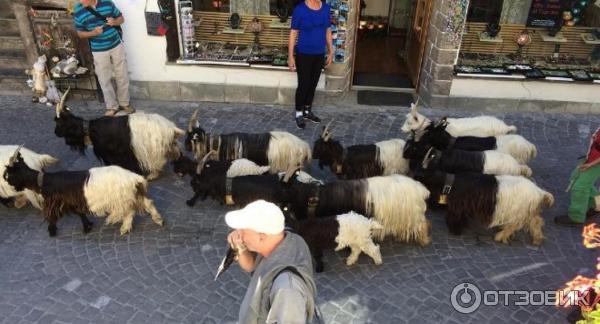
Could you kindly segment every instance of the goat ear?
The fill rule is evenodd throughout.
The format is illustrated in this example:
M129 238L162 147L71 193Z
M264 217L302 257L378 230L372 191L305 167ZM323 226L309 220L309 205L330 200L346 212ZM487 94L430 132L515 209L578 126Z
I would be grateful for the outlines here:
M13 166L16 161L17 161L18 157L20 154L20 150L24 145L25 144L21 144L14 152L12 156L9 159L8 165L11 166Z
M197 122L198 109L197 108L191 116L188 122L188 132L192 132L194 127L194 123L198 123Z
M61 113L65 103L67 97L70 90L70 87L69 87L62 96L59 102L56 107L56 118L60 118L60 113Z

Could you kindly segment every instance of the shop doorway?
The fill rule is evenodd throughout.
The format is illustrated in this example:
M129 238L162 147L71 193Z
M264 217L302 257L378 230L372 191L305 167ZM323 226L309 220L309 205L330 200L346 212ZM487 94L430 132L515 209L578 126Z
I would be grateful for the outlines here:
M355 59L353 65L353 89L362 90L380 90L404 92L413 92L418 81L426 37L426 33L432 0L360 0L355 47Z

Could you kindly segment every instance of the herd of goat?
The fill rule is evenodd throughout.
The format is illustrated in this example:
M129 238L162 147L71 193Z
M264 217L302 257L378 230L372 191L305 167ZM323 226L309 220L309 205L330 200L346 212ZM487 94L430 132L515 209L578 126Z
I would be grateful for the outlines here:
M93 228L88 216L106 217L106 224L121 223L121 235L131 231L133 218L137 213L147 212L156 224L163 225L163 220L147 193L148 181L156 178L169 160L178 176L190 175L194 196L186 202L190 206L209 197L224 204L242 206L259 199L274 202L282 208L288 226L304 237L314 257L317 271L323 271L323 249L350 247L351 251L346 263L352 265L361 253L368 254L377 265L383 261L376 243L389 235L399 241L414 242L424 246L430 243L430 222L426 216L426 208L444 208L449 232L458 235L470 224L499 229L495 235L495 241L506 243L516 231L523 230L530 233L533 244L540 245L544 238L542 208L551 206L555 198L530 180L533 171L526 165L537 154L535 145L516 133L516 128L494 117L446 118L434 122L419 113L414 103L401 130L411 135L406 139L391 139L381 142L344 147L334 136L329 122L311 149L309 144L289 132L210 134L201 128L195 111L185 131L158 114L135 113L130 115L83 120L64 105L68 90L56 107L55 132L69 147L82 153L91 145L97 158L107 166L81 171L44 172L44 168L59 162L55 157L36 153L17 145L0 145L0 201L8 207L23 207L28 202L41 211L48 224L49 236L56 236L58 219L69 212L80 216L85 234ZM327 167L338 177L338 181L324 183L301 169L315 158L321 168ZM185 147L195 155L193 159L185 156L179 148L178 139L185 136Z

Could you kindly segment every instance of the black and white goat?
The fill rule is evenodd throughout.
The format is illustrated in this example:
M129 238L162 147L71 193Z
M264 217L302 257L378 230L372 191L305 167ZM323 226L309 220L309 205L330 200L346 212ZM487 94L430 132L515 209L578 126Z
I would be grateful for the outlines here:
M535 245L541 244L544 238L543 229L544 222L541 216L542 208L552 206L554 202L553 195L541 189L529 179L523 177L506 175L496 176L472 173L456 174L450 174L438 171L432 172L418 170L415 174L415 179L424 184L431 192L430 200L435 204L440 200L440 195L445 195L440 201L445 201L446 215L446 221L451 234L460 235L470 222L490 228L495 227L501 227L500 231L495 235L495 241L507 243L512 235L518 230L523 229L529 232Z
M377 231L374 236L381 241L385 236L390 235L401 241L409 241L413 240L423 246L430 244L429 229L430 225L425 216L427 206L426 201L429 196L429 192L421 183L402 175L395 175L375 177L357 180L345 180L324 184L320 181L311 177L304 172L298 171L286 174L283 180L289 187L288 198L290 202L288 206L298 220L308 219L314 217L325 217L354 211L367 217L374 219L383 226L383 231Z
M448 125L447 118L443 118L434 124L430 124L426 129L417 133L420 141L424 141L430 143L438 150L456 149L471 151L477 151L494 150L511 155L521 164L526 164L537 155L537 151L536 146L520 135L514 134L501 135L485 137L464 136L458 137L453 137L446 129Z
M22 207L29 201L36 209L42 209L42 204L43 200L42 196L28 189L20 190L16 190L2 178L0 181L0 201L6 205L11 204L18 208ZM20 150L24 160L33 170L41 171L46 167L57 163L59 160L49 155L36 153L26 148L22 147ZM5 170L5 166L18 148L16 145L0 145L0 174L3 174Z
M210 152L202 158L198 165L196 175L194 175L191 181L191 185L194 191L194 196L186 202L189 206L193 206L199 197L204 200L209 196L215 200L228 205L234 204L244 206L251 202L261 199L278 204L287 202L287 196L285 188L280 182L281 176L276 174L266 174L270 171L270 166L259 166L247 159L239 159L232 161L209 161L208 158L211 154Z
M480 152L452 149L443 151L437 150L431 144L424 141L418 141L412 136L407 139L403 156L407 159L411 160L410 164L413 171L420 163L422 168L429 170L440 170L446 172L458 173L465 172L472 172L499 175L522 175L528 177L532 176L532 171L527 165L519 164L515 158L508 154L492 150Z
M346 258L346 265L350 266L357 262L361 252L366 254L371 257L376 265L382 264L382 257L380 251L379 245L375 244L372 237L374 231L381 231L385 228L375 220L367 218L352 211L348 213L330 217L318 218L310 219L302 221L297 221L294 216L287 213L287 208L283 209L286 221L298 234L304 238L315 260L315 268L316 272L322 272L324 268L323 259L323 251L326 249L333 249L336 251L349 247L351 251L350 255Z
M447 118L448 124L447 130L453 137L468 136L484 137L502 135L510 133L514 133L518 130L516 126L508 125L503 121L495 117L489 116L477 116L479 117L459 118ZM417 103L411 104L411 109L410 113L406 114L406 118L401 130L406 133L417 131L422 131L430 125L432 121L417 111Z
M121 236L131 231L133 218L137 212L148 212L156 224L163 226L163 220L155 207L153 201L147 197L147 180L142 176L117 166L111 166L92 168L85 171L65 171L50 173L34 170L29 167L17 149L9 161L3 174L3 178L18 191L29 189L43 196L42 212L49 223L48 230L50 236L55 236L57 229L56 224L59 218L68 213L78 214L82 222L84 233L88 233L93 226L86 215L92 214L98 217L107 216L106 224L122 223L120 230Z
M86 145L93 145L95 155L106 165L117 165L134 172L146 176L149 180L157 177L167 161L178 158L181 152L177 143L177 138L185 134L184 130L178 128L173 122L157 114L137 113L125 116L103 117L87 121L74 115L68 107L64 106L66 97L69 91L67 90L56 107L55 128L56 136L64 138L67 145L83 154Z
M331 132L329 129L330 123L323 128L320 138L315 141L313 151L313 157L319 160L319 167L327 166L337 175L349 179L354 179L365 178L375 176L397 174L406 174L409 170L409 161L403 158L402 153L404 149L405 141L401 139L392 139L371 144L350 146L345 149L340 142L331 138Z
M217 151L217 160L234 160L244 158L248 159L260 165L270 165L270 173L283 172L287 171L291 167L299 165L303 165L312 161L310 145L293 134L287 132L273 131L266 133L253 134L247 133L235 133L218 135L207 133L201 128L197 119L197 110L191 116L188 126L187 136L185 141L186 149L194 152L197 159L199 159L211 150Z

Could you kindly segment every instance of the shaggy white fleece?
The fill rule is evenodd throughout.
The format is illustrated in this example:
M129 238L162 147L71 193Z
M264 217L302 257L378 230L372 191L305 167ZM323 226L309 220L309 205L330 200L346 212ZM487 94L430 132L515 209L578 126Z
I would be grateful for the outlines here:
M107 216L106 224L112 224L122 222L120 231L122 235L130 232L132 225L133 218L137 212L146 212L150 214L154 222L159 225L163 226L163 219L156 209L152 200L147 197L147 180L142 176L127 170L118 166L107 166L103 167L91 168L89 171L90 175L88 181L84 187L84 195L91 213L99 217L103 217Z
M352 211L351 212L336 216L339 226L338 234L334 240L337 244L336 251L349 247L351 252L347 259L346 264L349 266L355 263L362 251L373 259L374 263L378 265L382 264L382 257L380 252L379 245L374 244L372 237L373 230L382 230L383 226L373 219L369 219Z
M129 115L129 125L131 132L131 145L134 153L140 164L141 169L149 173L149 179L156 178L169 159L173 159L179 157L179 149L176 139L186 133L182 130L177 128L175 124L159 114L147 114L139 112L134 114Z
M400 139L392 139L388 140L375 143L378 149L378 154L377 158L383 166L383 175L402 174L408 173L409 169L409 160L403 158L403 153L406 141Z

